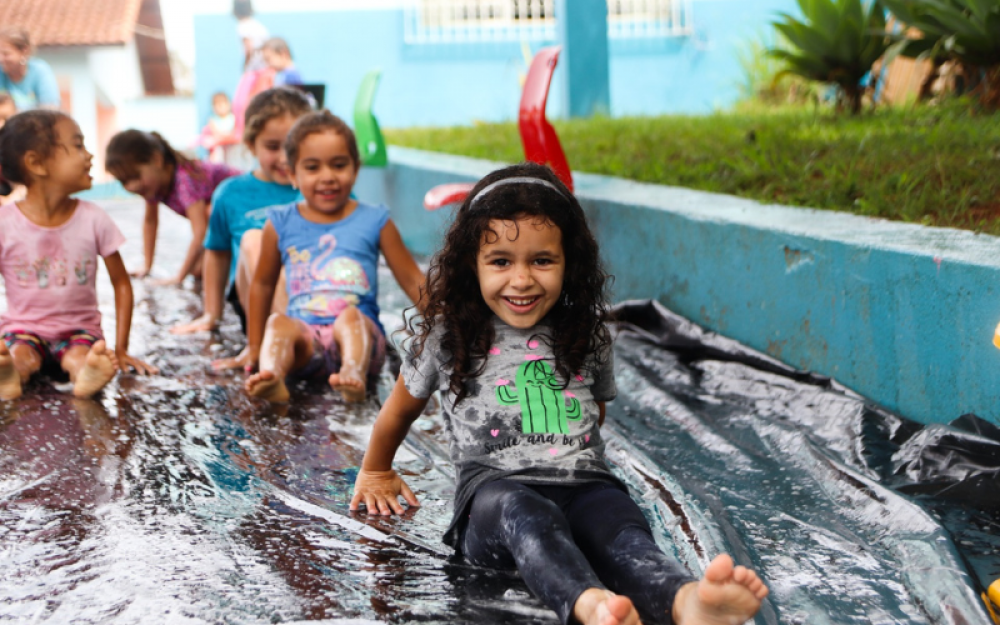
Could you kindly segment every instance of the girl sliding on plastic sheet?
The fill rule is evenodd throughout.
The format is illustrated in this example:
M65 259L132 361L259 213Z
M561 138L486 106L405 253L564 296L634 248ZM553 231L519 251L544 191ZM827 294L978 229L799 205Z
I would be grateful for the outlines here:
M753 616L769 590L752 570L734 564L729 555L717 555L698 581L659 550L641 510L606 465L600 429L608 402L616 395L605 294L606 275L601 268L597 245L577 200L549 169L527 163L494 172L479 182L462 205L429 272L423 315L412 320L401 376L377 419L352 498L352 510L364 504L369 514L402 513L399 496L416 506L417 499L391 466L397 449L434 391L441 390L458 482L453 519L444 539L474 565L518 569L529 588L559 615L562 622L610 625L621 623L737 624Z

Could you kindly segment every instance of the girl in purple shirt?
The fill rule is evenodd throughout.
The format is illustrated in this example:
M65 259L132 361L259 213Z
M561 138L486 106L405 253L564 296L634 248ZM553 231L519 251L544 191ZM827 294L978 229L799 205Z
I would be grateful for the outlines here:
M222 181L241 172L226 165L189 159L177 151L158 133L131 129L116 134L109 143L106 154L106 169L120 181L126 190L141 196L147 201L143 235L145 264L141 270L130 272L135 277L145 277L151 271L158 227L158 206L162 203L191 222L192 238L183 262L177 274L172 278L157 281L157 284L180 284L187 275L201 277L201 259L213 192Z

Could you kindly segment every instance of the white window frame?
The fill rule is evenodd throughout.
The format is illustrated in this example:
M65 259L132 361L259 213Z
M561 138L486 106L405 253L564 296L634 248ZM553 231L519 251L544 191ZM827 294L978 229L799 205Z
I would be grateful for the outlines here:
M406 0L404 7L404 41L409 44L469 42L550 41L556 39L556 0ZM691 17L691 0L608 0L608 34L610 39L650 39L688 36L692 34Z

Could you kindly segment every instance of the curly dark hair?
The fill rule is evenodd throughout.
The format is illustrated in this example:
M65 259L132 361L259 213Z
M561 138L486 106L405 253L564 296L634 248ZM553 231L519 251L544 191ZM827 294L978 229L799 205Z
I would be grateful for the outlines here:
M288 132L284 142L284 148L290 169L294 171L298 160L299 150L302 141L310 135L329 131L341 136L344 140L350 156L356 169L360 169L361 164L359 150L354 132L346 122L326 109L308 113L299 118Z
M11 117L0 130L0 177L11 183L29 185L31 177L24 164L24 157L30 151L34 151L43 159L48 159L59 144L56 126L61 119L72 119L62 112L49 110L32 110L19 113Z
M562 236L565 270L561 297L545 318L551 329L549 341L554 354L554 369L565 385L573 374L583 370L592 354L610 349L612 338L605 324L609 319L607 290L612 280L602 266L598 246L579 203L569 190L548 167L532 163L523 163L492 172L477 183L459 209L444 241L444 246L433 258L428 272L423 315L410 317L407 330L414 335L413 350L419 356L434 328L441 325L442 365L451 370L449 389L456 397L456 405L470 394L466 382L482 374L495 334L492 320L493 313L481 295L476 266L481 240L492 230L490 221L538 218L559 228ZM517 177L535 178L550 184L508 183L483 191L494 182Z

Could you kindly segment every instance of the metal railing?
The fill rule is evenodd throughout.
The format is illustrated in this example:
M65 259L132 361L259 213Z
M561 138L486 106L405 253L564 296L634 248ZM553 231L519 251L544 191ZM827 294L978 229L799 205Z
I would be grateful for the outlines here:
M527 41L551 40L556 38L556 0L409 0L404 7L404 40L408 43ZM677 37L691 34L691 0L608 0L608 35L614 39L631 39Z
M608 0L608 16L609 38L616 39L632 39L678 37L692 34L691 5L692 0Z

